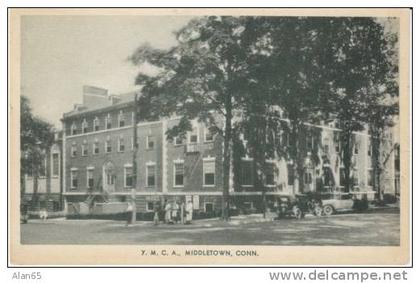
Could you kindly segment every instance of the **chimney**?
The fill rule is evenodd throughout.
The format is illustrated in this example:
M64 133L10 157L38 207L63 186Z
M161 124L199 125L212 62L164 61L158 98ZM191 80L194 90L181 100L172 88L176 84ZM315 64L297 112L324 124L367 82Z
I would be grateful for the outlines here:
M94 86L84 85L83 88L83 106L89 109L91 108L95 108L107 106L109 105L108 96L108 90L103 88L96 87Z

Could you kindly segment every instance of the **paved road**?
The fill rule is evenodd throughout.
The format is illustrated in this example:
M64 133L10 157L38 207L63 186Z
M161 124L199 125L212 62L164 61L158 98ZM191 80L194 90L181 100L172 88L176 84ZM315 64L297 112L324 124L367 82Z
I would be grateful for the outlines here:
M21 226L21 238L23 244L161 244L218 245L222 244L229 245L344 245L365 246L399 245L399 233L400 229L399 215L397 211L388 210L375 213L351 214L344 214L327 217L309 217L302 220L288 219L279 221L242 223L237 221L229 224L216 220L208 221L197 221L190 225L164 225L154 226L150 223L139 223L132 227L126 227L122 221L94 220L49 220L42 222L37 220Z

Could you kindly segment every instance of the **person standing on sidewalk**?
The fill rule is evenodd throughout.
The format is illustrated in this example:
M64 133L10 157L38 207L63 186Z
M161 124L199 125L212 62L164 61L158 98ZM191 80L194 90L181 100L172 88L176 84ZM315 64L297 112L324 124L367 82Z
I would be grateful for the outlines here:
M168 224L171 222L171 205L169 201L167 201L165 205L165 223Z
M156 227L159 223L159 217L160 205L157 201L154 206L154 224Z
M189 200L186 205L185 209L186 211L186 215L185 224L191 224L193 215L193 205L191 201Z
M185 224L185 205L184 201L182 201L180 207L180 218L181 224Z
M127 219L126 226L127 226L131 225L132 219L132 215L134 208L132 203L131 201L127 203L126 216L126 221Z
M178 214L179 216L179 206L177 202L175 200L172 205L172 216L171 216L173 221L175 222L173 223L178 223L179 219Z

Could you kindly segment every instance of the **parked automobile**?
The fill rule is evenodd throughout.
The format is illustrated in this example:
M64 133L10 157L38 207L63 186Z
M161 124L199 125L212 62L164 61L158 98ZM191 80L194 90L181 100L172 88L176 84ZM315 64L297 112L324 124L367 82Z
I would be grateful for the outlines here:
M353 209L354 205L354 200L352 199L325 199L323 200L322 201L322 208L323 214L328 216L333 214L337 212L338 211L348 211Z
M301 198L294 196L282 196L276 201L278 201L277 208L278 219L280 219L288 217L292 217L297 219L301 219L305 216L304 207L304 203Z
M347 193L341 194L311 194L307 196L312 200L313 214L318 216L325 215L331 215L337 212L349 211L358 210L362 210L367 209L368 205L368 201L365 199L359 199L354 195Z

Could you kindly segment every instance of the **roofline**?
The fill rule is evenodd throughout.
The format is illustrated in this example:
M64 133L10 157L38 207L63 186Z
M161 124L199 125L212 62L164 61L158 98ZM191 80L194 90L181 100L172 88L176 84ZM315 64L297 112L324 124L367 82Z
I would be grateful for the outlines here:
M83 112L78 112L74 113L68 112L63 114L63 117L59 120L62 121L62 122L69 119L74 118L78 116L89 115L96 113L98 113L109 110L114 108L119 109L117 108L122 108L132 105L130 104L134 104L134 100L133 100L131 101L130 101L123 103L112 105L101 108L89 110L87 110Z

